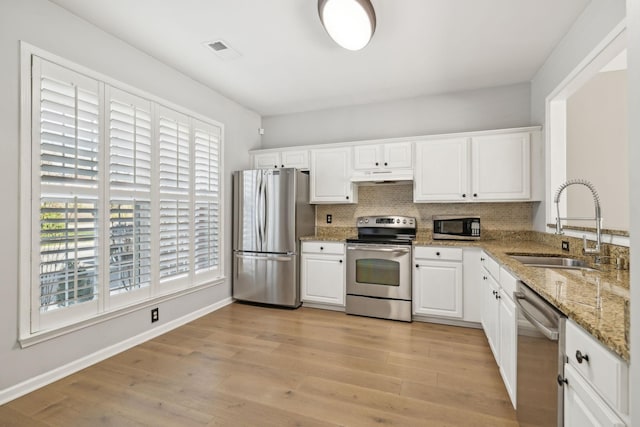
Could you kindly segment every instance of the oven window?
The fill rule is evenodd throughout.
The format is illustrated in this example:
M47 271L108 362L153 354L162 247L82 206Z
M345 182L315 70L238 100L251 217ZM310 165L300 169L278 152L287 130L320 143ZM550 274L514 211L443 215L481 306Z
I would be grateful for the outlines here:
M356 262L355 273L356 271L356 282L363 284L374 284L390 286L399 286L400 282L400 262L381 259L358 259Z

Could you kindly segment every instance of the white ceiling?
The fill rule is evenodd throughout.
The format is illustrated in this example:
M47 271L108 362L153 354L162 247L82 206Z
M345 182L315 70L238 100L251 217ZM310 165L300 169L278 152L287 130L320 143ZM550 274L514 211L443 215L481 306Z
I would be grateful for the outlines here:
M497 86L529 81L590 0L372 0L377 14L377 29L371 42L363 51L351 52L338 47L323 30L318 19L316 0L50 0L200 82L265 116ZM202 43L222 39L241 54L237 59L221 60Z

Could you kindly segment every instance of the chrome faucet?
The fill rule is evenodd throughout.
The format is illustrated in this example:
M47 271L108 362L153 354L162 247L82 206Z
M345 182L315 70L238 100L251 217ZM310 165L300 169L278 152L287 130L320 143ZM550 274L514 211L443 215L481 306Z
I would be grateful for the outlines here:
M599 197L594 185L589 181L582 179L573 179L567 181L560 186L555 195L554 202L556 205L557 214L556 223L556 234L563 234L561 220L595 220L596 226L596 246L593 248L588 248L586 239L586 235L583 235L583 253L587 254L596 255L601 254L601 211ZM562 192L569 186L576 184L585 185L591 192L593 196L595 208L595 218L578 218L560 217L559 199Z

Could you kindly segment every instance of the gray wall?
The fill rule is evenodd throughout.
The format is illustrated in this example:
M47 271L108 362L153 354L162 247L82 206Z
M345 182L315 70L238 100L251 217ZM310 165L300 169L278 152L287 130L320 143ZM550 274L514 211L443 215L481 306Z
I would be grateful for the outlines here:
M629 170L625 159L628 153L628 99L627 70L599 72L567 99L567 140L566 175L567 179L583 178L589 179L599 191L600 200L603 210L602 227L610 229L629 230ZM568 217L583 217L593 215L594 203L591 193L585 188L573 188L565 193ZM583 221L569 222L580 226L593 226Z
M630 404L632 425L640 425L640 276L639 272L640 260L640 251L631 249L631 264L636 267L631 271L631 339L630 347L634 350L631 353L631 397ZM640 117L640 2L636 0L627 0L628 52L629 117L636 118ZM629 120L629 140L631 141L629 154L631 219L630 223L631 227L630 231L632 248L637 248L640 243L640 184L640 169L638 165L640 159L640 119Z
M396 137L518 127L538 123L530 121L530 87L528 83L470 91L412 98L396 101L323 110L293 114L263 117L263 125L265 132L262 141L262 148L268 148Z
M531 82L531 123L545 124L545 99L614 28L625 16L625 0L592 0L564 37L549 56L547 60L533 78ZM534 228L541 231L545 229L546 203L539 204L534 215Z
M0 270L3 276L0 292L0 358L2 365L0 380L0 392L16 384L151 329L148 308L21 350L17 342L18 320L19 135L19 39L94 70L221 122L225 124L225 225L226 243L225 254L230 253L231 206L230 171L249 166L248 149L259 148L260 142L256 130L261 124L261 116L227 99L60 8L45 0L1 0L0 5L0 55L2 62L0 69L0 128L4 132L1 140L0 173L4 208L0 212L0 233L3 243L0 247ZM160 304L160 325L212 304L230 296L230 284L228 279L224 284ZM231 276L228 256L226 260L227 275Z

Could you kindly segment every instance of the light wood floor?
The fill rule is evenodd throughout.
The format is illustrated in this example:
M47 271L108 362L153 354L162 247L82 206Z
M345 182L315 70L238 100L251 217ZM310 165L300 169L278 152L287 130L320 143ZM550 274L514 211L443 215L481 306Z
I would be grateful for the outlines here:
M0 426L41 426L206 426L217 425L240 426L370 426L374 425L421 426L517 426L515 416L482 330L415 322L411 324L346 315L342 313L306 308L287 310L233 304L202 318L0 407Z

